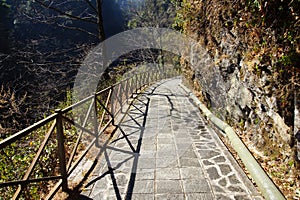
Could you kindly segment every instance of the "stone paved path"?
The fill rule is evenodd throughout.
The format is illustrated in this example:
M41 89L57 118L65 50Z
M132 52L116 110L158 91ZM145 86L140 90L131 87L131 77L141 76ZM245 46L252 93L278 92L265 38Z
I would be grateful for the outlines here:
M160 82L148 88L143 95L138 96L121 126L117 137L106 147L101 161L94 171L81 195L91 199L136 199L140 200L165 199L174 199L178 200L185 199L218 199L222 200L231 199L263 199L236 163L226 148L219 139L215 132L208 127L202 118L198 109L189 99L185 91L179 86L181 79L175 78Z

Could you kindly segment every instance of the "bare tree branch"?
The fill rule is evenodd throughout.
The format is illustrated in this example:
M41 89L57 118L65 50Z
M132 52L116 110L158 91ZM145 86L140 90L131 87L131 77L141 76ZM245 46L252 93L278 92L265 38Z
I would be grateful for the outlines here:
M72 26L71 28L71 26L67 26L62 24L57 24L58 26L64 28L72 30L76 30L87 34L94 37L98 38L98 35L95 34L86 30L86 29L81 28Z
M85 1L92 9L92 11L93 9L95 13L98 14L98 11L94 5L92 4L90 0L85 0Z
M53 6L50 5L53 3L51 3L48 5L44 3L39 0L34 0L42 6L47 9L49 9L53 10L62 15L67 17L81 21L89 22L92 23L97 24L97 21L92 20L84 18L70 14L59 9Z

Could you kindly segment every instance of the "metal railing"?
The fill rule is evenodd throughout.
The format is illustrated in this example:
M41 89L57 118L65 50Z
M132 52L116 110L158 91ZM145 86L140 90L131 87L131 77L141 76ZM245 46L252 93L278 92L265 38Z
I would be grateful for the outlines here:
M66 108L57 110L53 114L25 129L1 141L0 142L0 150L5 153L7 149L13 149L13 147L20 145L23 152L29 150L34 152L34 156L24 162L29 165L21 176L13 180L1 180L0 184L0 188L9 188L14 193L11 199L17 199L22 196L22 192L30 190L31 185L43 182L45 184L51 182L53 187L49 195L55 194L60 187L64 191L68 191L69 187L68 182L68 178L82 160L93 146L98 146L101 141L102 136L109 126L115 126L115 117L121 114L123 106L128 103L128 99L142 87L163 79L179 75L178 71L172 68L164 70L158 69L144 72L134 75L92 95ZM75 119L72 115L73 109L78 109L83 114ZM12 163L15 156L20 156L21 153L13 150L19 155L5 155L10 159ZM46 165L46 160L51 158L54 162L54 167ZM47 170L51 172L42 177L41 172ZM21 165L23 163L23 158L21 160Z

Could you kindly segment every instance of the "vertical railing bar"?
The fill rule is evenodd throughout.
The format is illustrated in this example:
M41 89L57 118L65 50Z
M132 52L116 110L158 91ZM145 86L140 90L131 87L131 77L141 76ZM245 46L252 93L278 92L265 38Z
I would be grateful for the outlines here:
M136 93L137 79L137 75L135 74L133 78L133 90L132 94L135 93Z
M113 96L114 98L113 97L114 103L114 108L113 106L114 111L112 112L113 116L112 114L113 118L116 114L116 110L118 110L118 105L117 107L118 103L118 100L119 102L118 97L118 89L117 84L114 88Z
M67 166L67 171L68 171L72 163L73 159L74 158L78 147L81 139L84 132L83 130L80 130L80 132L74 147L69 159ZM87 122L91 111L93 106L93 104L95 100L93 98L92 101L87 112L84 120L82 126L84 128Z
M120 107L118 107L122 109L122 93L121 95L122 91L122 81L119 85L118 90L117 97L119 104Z
M136 88L140 89L141 87L141 74L138 74L138 80L137 78L138 82L138 87Z
M22 180L28 180L28 179L32 173L32 172L38 161L45 147L48 142L50 137L53 132L56 125L56 119L52 124L49 130L45 136L45 138L41 144L36 154L36 155L28 168ZM24 186L22 185L20 185L17 190L13 196L13 199L18 199Z
M114 97L116 98L114 98L115 102L114 111L113 116L116 116L117 114L118 109L119 111L119 103L120 105L119 94L120 84L117 84L119 85L115 87Z
M131 95L133 95L135 88L134 89L135 85L134 87L135 83L135 78L134 80L135 75L133 75L131 79Z
M139 88L143 87L142 86L142 74L140 74L139 77Z
M145 84L145 72L143 72L142 77L142 86L146 85Z
M143 76L143 85L144 87L146 83L145 79L146 81L146 75L144 71Z
M137 89L141 88L140 87L140 74L137 74Z
M134 87L133 89L134 85L133 87L134 82L133 75L130 80L130 94L133 95Z
M106 107L102 109L104 109L104 113L103 111L99 125L99 127L98 128L102 126L104 119L106 112L107 114L106 110L108 106L109 102L109 100L112 94L112 90L110 89L108 94L104 107Z
M129 97L130 98L132 93L131 92L131 79L132 81L131 77L128 81L128 92L127 90L128 98L127 98L129 101Z
M127 81L125 82L123 82L122 91L121 95L122 97L122 114L123 112L123 108L125 104L127 101L126 86L127 88Z
M128 103L129 96L128 92L128 88L129 80L126 80L125 93L126 97L125 95L126 99L127 105Z
M139 78L139 73L137 73L136 76L136 84L135 88L136 86L136 92L139 88L140 83Z
M141 76L141 87L145 86L144 85L144 73L142 73Z
M136 88L136 76L135 74L132 78L132 96L135 92Z
M109 109L109 105L108 107L109 101L112 96L112 95L109 96L110 98L107 98L108 103L105 105L99 100L97 98L97 100L101 106L102 106L105 111L105 113L103 114L108 114L111 118L112 119L113 119L113 115ZM101 124L98 126L101 127L102 126L104 118L105 115L103 115L103 120L101 120Z
M66 166L65 149L64 145L64 141L63 122L61 109L59 109L55 111L57 114L57 119L56 117L57 125L56 123L57 133L58 151L59 163L60 167L60 171L62 178L62 191L67 191L68 189L67 175Z
M99 147L99 139L98 124L98 120L97 107L98 109L97 104L97 95L95 92L94 97L94 130L96 138L95 145L97 147Z
M114 114L114 108L115 110L114 105L114 87L111 88L112 95L110 96L111 100L110 98L111 106L111 115L110 115L112 119L112 124L115 125Z
M136 76L137 83L136 81L137 85L136 88L137 92L139 90L140 80L139 82L140 77L138 73Z

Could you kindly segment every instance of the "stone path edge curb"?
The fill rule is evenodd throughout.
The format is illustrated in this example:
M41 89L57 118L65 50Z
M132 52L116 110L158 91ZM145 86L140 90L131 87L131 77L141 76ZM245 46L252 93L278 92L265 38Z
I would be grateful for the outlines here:
M188 93L190 97L208 119L221 130L223 131L230 141L233 148L237 152L243 163L249 172L251 176L258 186L258 187L265 199L270 200L284 200L286 199L278 188L262 168L238 136L235 132L231 126L221 120L211 113L207 107L185 86L182 84L179 85Z

